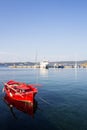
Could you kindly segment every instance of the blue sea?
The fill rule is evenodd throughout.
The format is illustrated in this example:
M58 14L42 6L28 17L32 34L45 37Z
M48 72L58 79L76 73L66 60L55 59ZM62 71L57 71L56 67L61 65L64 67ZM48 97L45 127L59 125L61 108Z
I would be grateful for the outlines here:
M87 69L85 68L76 68L78 69L73 68L67 69L63 69L53 68L47 69L21 68L20 69L16 68L8 68L0 67L0 129L3 130L54 130L87 130ZM36 103L37 101L37 107L36 105L35 110L33 113L33 117L32 115L28 113L18 109L14 106L11 111L10 107L6 103L4 100L4 95L6 95L2 92L3 86L3 82L6 82L10 80L14 80L33 84L39 84L43 85L36 88L38 88L38 92L36 96L35 97Z

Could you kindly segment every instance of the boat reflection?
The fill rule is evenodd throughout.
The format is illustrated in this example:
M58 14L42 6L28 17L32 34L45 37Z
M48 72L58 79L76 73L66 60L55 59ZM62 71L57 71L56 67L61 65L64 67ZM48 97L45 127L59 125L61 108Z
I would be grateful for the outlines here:
M11 98L6 95L5 94L4 99L5 103L8 105L11 111L13 116L16 118L16 114L14 112L13 108L15 108L23 112L28 114L33 117L34 117L35 111L36 113L38 103L37 102L35 99L32 105L32 103L24 102L20 101L12 100L12 98Z
M43 76L48 76L48 69L42 68L40 68L40 75Z

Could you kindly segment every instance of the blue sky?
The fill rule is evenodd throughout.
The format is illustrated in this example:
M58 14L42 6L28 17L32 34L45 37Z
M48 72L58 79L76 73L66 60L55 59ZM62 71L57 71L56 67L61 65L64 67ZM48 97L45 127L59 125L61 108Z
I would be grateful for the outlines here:
M0 0L0 62L4 62L25 61L35 61L36 53L37 55L37 60L40 61L44 58L50 61L79 60L87 60L87 0Z

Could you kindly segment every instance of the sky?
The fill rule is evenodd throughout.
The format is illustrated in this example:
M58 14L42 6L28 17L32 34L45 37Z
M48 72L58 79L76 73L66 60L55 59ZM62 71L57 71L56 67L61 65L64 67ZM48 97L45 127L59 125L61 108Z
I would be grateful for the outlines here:
M44 59L51 61L63 61L70 60L68 61L75 60L87 60L87 0L0 0L0 62L22 62L20 61L29 62L35 62L35 60L40 61Z

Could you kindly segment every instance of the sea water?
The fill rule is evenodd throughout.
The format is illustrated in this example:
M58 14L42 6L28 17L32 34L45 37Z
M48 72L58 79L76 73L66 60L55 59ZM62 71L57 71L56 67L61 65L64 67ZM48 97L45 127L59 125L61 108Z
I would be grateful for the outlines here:
M87 69L85 68L80 68L74 69L76 68L64 69L52 68L48 69L20 68L21 69L15 68L7 68L1 67L0 70L0 129L3 130L19 130L17 129L24 130L52 130L87 130ZM7 82L9 80L14 80L31 84L40 84L43 86L39 86L37 96L36 94L35 99L37 102L37 107L35 111L32 116L19 110L18 110L15 106L11 112L11 110L8 105L4 102L3 97L4 99L4 93L2 92L3 86L3 82Z

